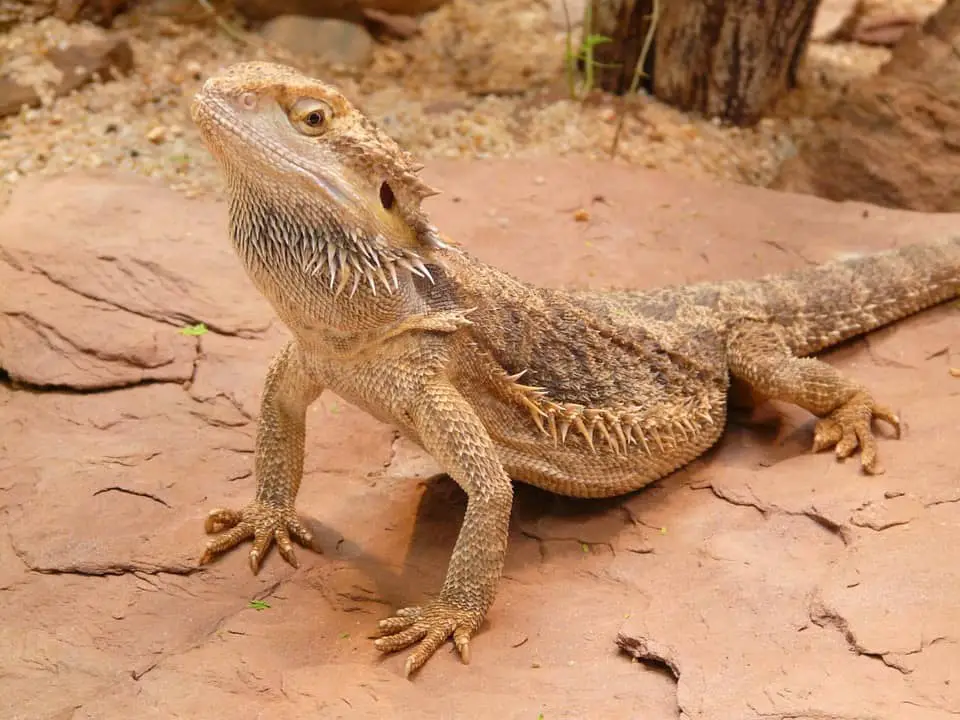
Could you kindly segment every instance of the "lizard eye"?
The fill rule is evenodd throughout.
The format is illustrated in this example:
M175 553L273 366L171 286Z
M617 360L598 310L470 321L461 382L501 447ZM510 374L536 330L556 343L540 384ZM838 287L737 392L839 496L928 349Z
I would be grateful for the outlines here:
M298 130L304 134L314 136L318 135L325 131L329 119L332 115L332 109L323 101L308 98L304 98L297 101L293 106L289 114L291 121Z

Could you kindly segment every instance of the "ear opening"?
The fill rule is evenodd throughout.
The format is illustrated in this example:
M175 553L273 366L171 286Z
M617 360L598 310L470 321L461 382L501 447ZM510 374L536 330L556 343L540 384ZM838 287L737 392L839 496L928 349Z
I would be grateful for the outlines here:
M396 198L392 189L388 183L385 180L381 185L379 191L379 198L384 209L389 211L395 206Z

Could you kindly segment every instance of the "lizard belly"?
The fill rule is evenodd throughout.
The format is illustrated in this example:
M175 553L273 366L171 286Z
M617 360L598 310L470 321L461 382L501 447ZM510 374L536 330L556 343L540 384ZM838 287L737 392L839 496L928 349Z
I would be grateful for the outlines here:
M474 405L490 434L504 468L512 478L558 494L577 497L610 497L637 490L687 464L711 447L722 434L726 413L725 392L719 391L710 398L702 398L710 409L683 422L665 421L672 414L662 405L650 414L632 414L624 421L622 413L603 411L570 423L564 438L561 418L552 418L557 427L555 437L549 417L534 420L528 407L512 403L492 403L488 400Z

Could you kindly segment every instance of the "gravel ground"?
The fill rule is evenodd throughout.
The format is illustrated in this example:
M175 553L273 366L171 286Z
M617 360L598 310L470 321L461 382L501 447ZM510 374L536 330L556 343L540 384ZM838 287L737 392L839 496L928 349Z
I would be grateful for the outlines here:
M133 47L136 65L130 77L92 85L0 122L0 202L24 175L107 166L165 179L173 187L192 195L220 188L220 180L188 117L189 99L206 76L231 63L254 58L287 61L337 84L400 142L422 158L571 155L608 158L617 112L609 98L583 104L566 98L563 69L564 33L555 28L544 5L534 0L494 0L482 4L455 0L423 21L421 34L407 41L377 45L372 65L362 73L318 64L235 38L211 22L180 24L167 17L134 11L117 19L114 32L123 32ZM618 160L689 176L713 177L762 186L772 179L780 162L794 151L794 139L810 128L809 113L834 98L851 80L871 74L889 56L888 50L854 45L813 43L804 70L805 89L791 97L780 117L766 119L753 129L730 128L682 113L641 95L633 105L620 141ZM7 73L41 82L57 79L40 59L43 49L101 34L99 27L68 25L50 18L31 26L20 26L0 38L0 62ZM917 0L886 0L892 10L916 6Z

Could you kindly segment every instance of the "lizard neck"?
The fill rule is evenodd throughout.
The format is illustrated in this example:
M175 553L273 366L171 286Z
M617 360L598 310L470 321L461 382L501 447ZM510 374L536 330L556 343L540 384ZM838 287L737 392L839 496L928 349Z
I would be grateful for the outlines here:
M411 249L391 247L382 236L369 237L345 225L334 209L328 209L300 195L285 196L282 188L275 190L262 183L253 184L234 177L229 186L229 230L234 247L253 283L271 304L284 324L297 336L316 342L318 338L328 338L332 344L344 347L351 343L351 338L367 338L379 328L390 328L400 319L422 310L424 288L433 284L434 279L428 266L431 258Z

